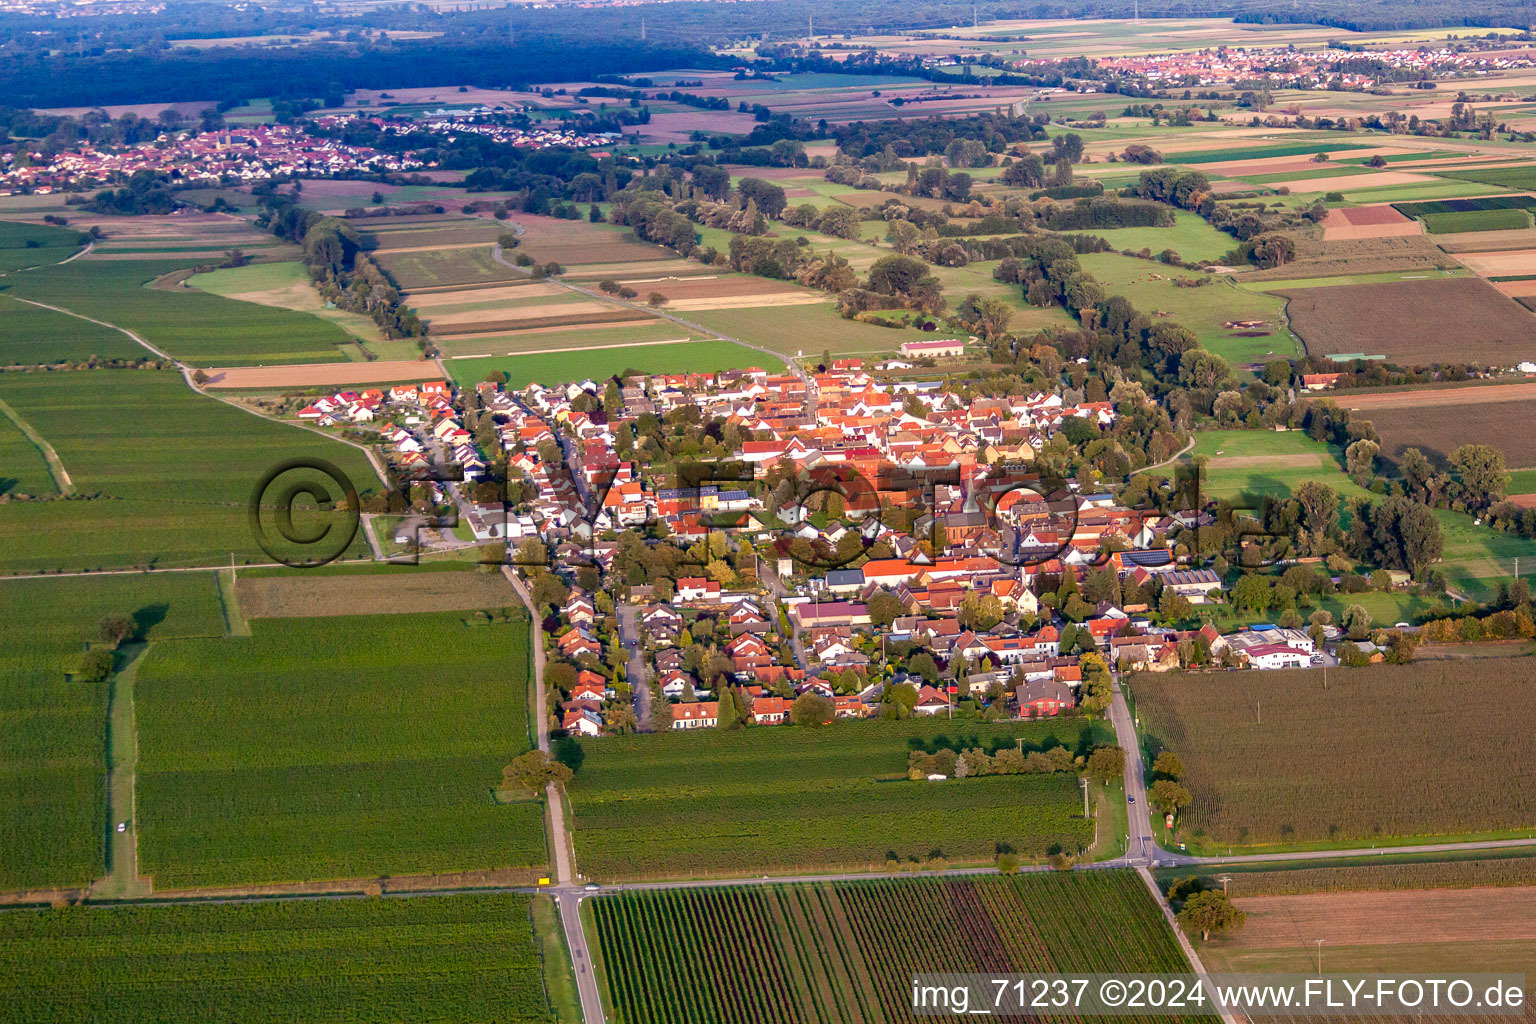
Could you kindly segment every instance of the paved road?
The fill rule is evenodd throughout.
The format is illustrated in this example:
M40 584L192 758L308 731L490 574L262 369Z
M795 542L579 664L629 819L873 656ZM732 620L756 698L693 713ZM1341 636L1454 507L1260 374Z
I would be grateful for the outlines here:
M554 852L556 885L550 894L556 902L575 970L584 1024L604 1024L605 1019L588 943L579 913L580 891L577 887L573 855L567 837L564 793L558 785L551 784L546 788L547 823L549 840ZM533 621L530 639L532 645L534 669L534 711L538 749L547 753L550 749L549 724L545 681L545 658L542 624L530 594L513 567L505 565L501 569L529 611Z
M634 710L640 730L647 731L652 701L637 605L622 602L617 607L621 643L631 652L626 668L626 679L632 690Z
M1121 689L1119 680L1115 679L1112 684L1113 699L1109 711L1110 721L1114 728L1118 745L1126 752L1125 777L1125 793L1131 802L1128 806L1129 838L1126 854L1115 863L1141 866L1176 858L1180 856L1162 851L1156 844L1149 818L1145 784L1145 770L1133 720Z

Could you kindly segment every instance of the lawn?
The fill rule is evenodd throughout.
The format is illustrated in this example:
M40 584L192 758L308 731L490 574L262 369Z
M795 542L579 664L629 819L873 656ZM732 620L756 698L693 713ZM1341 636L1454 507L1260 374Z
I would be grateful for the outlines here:
M1301 354L1285 325L1283 301L1277 297L1243 291L1224 278L1112 253L1079 255L1079 263L1103 284L1107 294L1124 296L1140 311L1155 319L1164 316L1194 331L1201 347L1220 355L1231 363L1261 362L1269 358L1294 358ZM1263 321L1263 326L1252 328L1229 328L1222 325L1240 321ZM1181 287L1173 283L1178 280L1210 282L1198 287ZM1269 332L1256 337L1240 336L1247 331Z
M690 1024L704 1020L726 1024L906 1021L925 1019L912 1016L913 976L925 973L1176 972L1190 968L1150 891L1133 871L1116 870L947 879L923 878L619 893L592 900L592 915L603 958L601 981L616 1024Z
M461 1024L538 1024L552 1020L544 990L540 950L533 939L529 895L476 894L402 899L296 901L200 905L29 910L0 914L0 1023L97 1024L108 1021L156 1021L165 1024L277 1024L300 1020L314 1024L387 1021L452 1021Z
M186 260L147 260L109 261L88 258L7 278L15 296L40 301L134 331L152 344L193 365L212 366L336 361L342 357L335 347L353 340L344 330L319 318L292 311L228 299L192 290L145 287L160 276L194 265Z
M533 382L549 385L588 379L602 379L631 370L649 374L694 372L699 373L735 368L757 367L773 372L783 371L783 363L762 353L731 342L710 339L704 341L680 343L637 344L621 347L486 358L457 358L448 363L450 369L460 386L470 386L485 379L487 373L499 370L509 374L508 387L516 391Z
M60 579L0 580L0 706L0 890L82 885L103 874L106 827L105 800L107 683L72 682L68 677L85 642L97 640L101 620L110 615L132 615L144 639L155 641L172 637L221 635L225 631L213 574L187 574Z
M15 222L0 222L0 274L8 274L19 269L57 263L73 255L83 245L81 232L72 229Z
M380 486L361 452L295 427L267 421L191 391L175 371L100 370L70 373L0 375L0 396L55 449L81 498L62 501L0 505L0 572L190 565L270 560L255 542L246 516L253 487L273 466L300 456L320 457L336 465L363 493ZM304 529L313 504L300 498L298 523ZM364 550L359 536L347 550ZM285 474L282 484L299 478Z
M1141 675L1133 682L1145 744L1173 749L1186 766L1182 781L1195 798L1180 822L1179 839L1204 850L1248 848L1281 849L1299 845L1404 845L1426 836L1527 835L1536 827L1536 691L1526 684L1533 663L1518 659L1434 660L1405 666L1271 672ZM1495 716L1468 712L1496 706Z
M502 766L527 747L528 622L474 625L471 613L252 620L252 636L157 644L138 671L140 867L162 889L475 871L509 871L524 882L546 862L542 807L537 801L495 802Z
M1243 493L1254 499L1267 495L1287 496L1302 483L1313 480L1326 484L1344 497L1369 496L1368 492L1354 484L1341 468L1341 455L1327 445L1314 441L1301 431L1214 430L1197 432L1193 456L1208 457L1202 482L1202 496L1208 499L1232 498Z
M583 744L585 757L570 788L577 859L586 874L600 879L739 875L839 869L860 870L881 867L889 854L925 857L938 850L953 863L990 861L1000 843L1008 843L1026 857L1040 857L1057 844L1072 852L1092 844L1093 824L1081 818L1079 781L1074 773L974 777L940 784L907 780L907 752L918 746L999 747L1022 742L1029 749L1062 745L1078 753L1110 739L1101 725L1065 720L1048 724L1000 725L916 719L902 722L844 722L819 730L782 727L605 738Z

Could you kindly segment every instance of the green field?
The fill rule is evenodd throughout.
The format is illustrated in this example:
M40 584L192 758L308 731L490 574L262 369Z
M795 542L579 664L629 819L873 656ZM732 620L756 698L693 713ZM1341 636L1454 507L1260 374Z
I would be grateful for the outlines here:
M138 670L140 867L162 889L487 870L533 869L546 861L541 804L530 800L501 805L492 798L505 763L527 747L528 623L468 625L469 613L253 620L252 636L158 644Z
M547 385L589 379L600 380L630 370L654 374L664 373L711 372L724 369L756 367L775 372L783 370L783 363L762 353L731 342L711 340L681 343L639 344L623 347L483 358L460 358L449 361L448 367L460 386L470 386L485 379L486 374L498 370L508 373L508 389L518 390L535 381Z
M1440 176L1487 185L1526 191L1536 189L1536 165L1510 167L1443 171L1437 172Z
M1218 354L1233 364L1276 358L1295 358L1300 353L1286 326L1283 315L1284 302L1277 297L1244 291L1220 276L1199 287L1178 287L1173 281L1207 279L1205 272L1182 270L1159 263L1108 253L1079 255L1079 263L1103 284L1108 294L1126 297L1139 311L1156 319L1160 313L1195 332L1201 347ZM1222 326L1227 322L1265 320L1264 326L1252 330L1271 332L1263 337L1240 337L1239 330Z
M6 408L0 404L0 496L54 496L60 493L60 487L50 472L47 460L43 452L11 417Z
M0 890L83 885L102 874L107 823L105 801L107 683L87 683L67 678L86 642L97 640L100 621L108 615L133 615L145 639L223 635L224 626L212 573L63 579L0 580L0 726Z
M24 303L0 293L0 365L24 365L84 361L91 358L135 360L154 357L151 353L120 332L88 321Z
M353 340L344 330L313 315L225 298L193 290L170 290L145 287L156 278L195 265L189 260L95 260L88 257L65 265L14 275L7 279L15 296L39 301L137 332L150 343L192 365L211 366L327 362L343 358L335 347Z
M456 338L434 337L434 343L448 358L513 355L522 352L534 353L569 348L593 349L599 346L616 346L637 343L673 342L695 335L690 329L669 321L654 320L604 325L599 328L576 328L507 334L478 335Z
M293 427L268 421L191 391L175 371L100 370L69 373L0 374L0 397L55 448L80 497L66 501L0 505L0 572L190 565L270 560L255 542L246 515L253 487L272 467L298 456L317 456L338 466L362 492L379 486L361 451ZM363 551L365 542L358 536L348 550Z
M164 1024L276 1024L302 1020L308 1024L360 1024L384 1021L452 1021L456 1024L531 1024L551 1021L526 895L480 894L436 897L14 911L0 915L0 1023L101 1024L111 1021L155 1021Z
M1370 147L1360 143L1338 143L1318 141L1238 148L1231 147L1167 154L1166 162L1179 165L1216 163L1235 160L1247 160L1266 159L1322 153L1331 153Z
M1437 234L1478 231L1515 230L1530 228L1531 216L1525 209L1490 209L1461 212L1424 214L1422 218L1427 232Z
M603 959L602 981L615 1024L752 1024L762 1021L802 1024L923 1020L912 1016L912 976L928 972L1184 972L1189 966L1149 889L1133 871L1120 870L946 879L905 879L624 893L596 898L592 911Z
M857 870L883 865L888 854L925 857L937 849L952 862L989 861L1004 842L1028 857L1040 857L1057 844L1072 852L1093 842L1093 823L1080 818L1080 791L1075 773L985 776L939 783L907 780L907 752L917 746L1008 747L1021 740L1029 749L1062 745L1078 753L1109 738L1102 726L1078 721L1023 725L993 725L916 719L902 722L847 722L816 731L785 727L605 738L584 746L586 757L570 789L578 861L589 877L608 878L745 875L839 868Z
M1195 262L1203 260L1218 260L1237 247L1236 238L1214 228L1203 218L1189 211L1175 210L1175 224L1171 227L1096 229L1086 232L1105 238L1116 251L1150 249L1154 255L1166 249L1173 249L1185 260Z
M73 229L14 222L0 222L0 274L6 274L24 268L54 264L71 256L81 248L81 233Z

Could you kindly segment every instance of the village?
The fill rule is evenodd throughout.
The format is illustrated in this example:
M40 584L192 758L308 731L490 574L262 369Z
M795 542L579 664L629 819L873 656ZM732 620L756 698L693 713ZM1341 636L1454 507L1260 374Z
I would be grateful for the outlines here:
M924 715L1024 719L1102 711L1111 679L1132 671L1165 672L1196 667L1278 670L1381 661L1387 649L1367 622L1334 623L1327 613L1219 630L1207 613L1233 600L1223 577L1182 542L1212 517L1205 508L1161 514L1121 506L1103 481L1048 480L1031 464L1068 419L1107 427L1117 415L1111 402L1066 403L1061 395L1041 393L961 402L942 380L878 379L857 359L844 359L819 372L771 374L760 369L642 377L509 391L493 379L459 395L443 380L334 394L303 407L298 418L322 426L366 425L402 478L416 480L416 513L400 523L393 540L412 556L488 544L521 570L546 613L552 716L570 734L718 727L744 720L767 725L800 720ZM693 462L666 450L668 424L708 425L714 456ZM919 342L936 350L965 349L965 340Z
M249 184L279 179L410 173L436 169L436 162L419 159L410 152L390 153L317 135L298 125L272 124L222 127L209 131L168 128L149 141L127 146L98 148L88 143L51 154L40 149L29 153L0 155L0 197L29 192L46 195L56 190L103 186L143 172L166 176L183 185ZM402 135L420 135L424 148L461 134L485 135L495 141L525 148L562 147L584 149L612 143L613 136L544 127L522 127L486 121L486 111L453 111L419 122L356 114L323 115L313 120L318 129L331 130L359 121Z

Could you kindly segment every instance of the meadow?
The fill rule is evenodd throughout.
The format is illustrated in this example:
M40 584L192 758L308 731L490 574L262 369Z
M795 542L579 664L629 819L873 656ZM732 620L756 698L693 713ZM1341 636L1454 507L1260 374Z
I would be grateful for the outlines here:
M587 379L601 380L630 370L650 374L675 373L701 373L727 369L756 367L772 372L783 371L783 361L732 342L710 339L690 342L637 343L608 348L579 349L526 355L452 359L447 365L460 387L471 387L495 370L508 373L507 389L518 390L533 382L549 385Z
M222 635L225 630L213 574L192 574L0 581L0 724L0 890L83 885L102 874L106 829L105 791L107 683L90 683L69 678L86 641L96 641L101 620L110 615L132 615L144 639L155 641L177 637Z
M787 727L607 738L584 746L585 758L570 788L577 859L589 877L642 878L774 873L828 869L862 870L883 865L888 856L925 857L938 850L952 863L991 861L999 843L1007 843L1026 857L1042 857L1058 845L1072 854L1094 841L1093 822L1081 818L1078 779L1073 773L977 777L940 784L907 780L907 754L917 746L1008 746L1021 741L1028 750L1063 745L1078 753L1109 739L1103 726L1077 721L1008 726L911 719L904 722L844 722L818 731Z
M1202 479L1202 496L1208 500L1247 495L1254 500L1265 495L1287 496L1302 483L1313 480L1324 483L1345 497L1367 495L1343 472L1341 454L1335 449L1313 440L1301 431L1212 430L1197 432L1192 457L1204 457L1206 461Z
M1093 229L1090 233L1105 238L1116 251L1150 249L1154 255L1166 249L1174 249L1185 261L1218 260L1237 247L1238 243L1234 237L1212 227L1205 219L1190 211L1175 210L1175 225L1168 227Z
M152 354L120 332L101 325L22 302L0 292L0 365L30 365L87 361L92 358L133 360L152 358Z
M1185 765L1184 783L1195 797L1181 822L1180 838L1201 849L1277 849L1301 844L1398 846L1423 837L1505 833L1526 834L1536 825L1536 760L1530 753L1536 731L1536 691L1525 684L1532 662L1522 659L1480 659L1474 662L1442 661L1324 672L1317 670L1138 676L1134 684L1145 744L1175 750Z
M397 286L404 291L452 285L508 282L522 279L528 276L519 270L496 261L492 257L489 244L468 247L418 251L374 252L374 259Z
M459 1024L539 1024L552 1020L543 984L540 951L534 940L528 895L478 894L400 899L298 901L231 904L29 910L0 914L0 1023L103 1024L152 1020L169 1024L261 1024L302 1020L316 1024L360 1024L382 1021L453 1021Z
M1234 364L1271 358L1295 358L1301 354L1286 327L1282 301L1272 295L1244 291L1222 278L1210 279L1204 272L1182 270L1159 263L1112 253L1079 255L1080 265L1103 284L1107 293L1125 297L1140 311L1155 319L1167 318L1194 331L1202 348L1216 353ZM1261 326L1250 328L1231 328L1223 325L1241 321L1263 321ZM1207 280L1202 286L1193 287L1176 285L1179 280L1192 281ZM1261 332L1258 336L1244 337L1245 332Z
M11 374L0 377L0 397L52 445L74 484L78 497L65 501L13 503L0 507L0 572L189 565L270 560L254 540L246 515L253 487L270 468L298 456L316 456L336 464L363 493L380 486L361 451L293 427L268 421L190 391L176 371L97 370L88 372ZM347 550L360 553L366 546L359 535Z
M528 623L470 624L465 613L433 614L254 620L251 636L157 644L138 671L140 869L164 889L475 871L529 873L545 861L542 807L535 801L496 804L502 766L528 746Z
M902 1024L923 1019L912 1010L911 976L926 972L1050 973L1056 971L1181 972L1189 966L1149 890L1132 871L1098 871L966 878L926 878L622 893L595 899L592 912L603 957L603 981L616 1024L690 1024L697 1021L744 1024L767 1020L796 1024Z
M157 278L195 265L187 260L140 260L108 261L87 257L67 264L14 275L7 279L15 296L39 301L134 331L148 342L192 365L211 366L335 361L344 357L336 348L354 339L337 325L303 313L220 297L194 290L148 287Z

